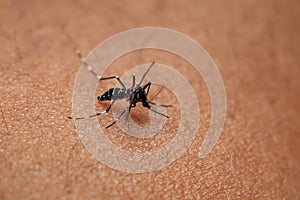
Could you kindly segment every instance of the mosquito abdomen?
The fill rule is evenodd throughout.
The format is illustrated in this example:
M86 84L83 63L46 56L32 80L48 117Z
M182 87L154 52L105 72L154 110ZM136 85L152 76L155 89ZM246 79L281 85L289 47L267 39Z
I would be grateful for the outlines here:
M129 97L131 92L131 89L125 88L112 88L110 89L103 94L97 97L98 100L101 101L106 101L122 99Z

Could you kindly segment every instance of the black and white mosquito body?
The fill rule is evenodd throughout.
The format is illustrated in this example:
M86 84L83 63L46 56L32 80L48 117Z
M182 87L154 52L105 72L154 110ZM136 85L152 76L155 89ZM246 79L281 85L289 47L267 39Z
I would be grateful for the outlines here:
M119 116L109 125L105 128L108 128L115 124L126 112L126 122L128 119L131 109L136 106L136 104L140 102L142 105L151 111L164 117L169 118L168 116L155 110L151 105L156 105L164 107L171 107L171 105L164 105L155 103L151 100L153 100L157 94L151 99L148 99L148 96L151 85L151 82L147 82L146 84L142 85L143 82L146 76L156 62L152 62L151 64L143 75L140 81L136 85L136 78L134 72L132 75L132 86L129 88L127 88L118 76L102 77L97 74L93 69L85 60L82 56L79 50L76 47L76 53L80 58L82 62L93 75L100 81L112 79L116 79L122 87L116 88L111 88L101 95L97 97L97 101L111 101L111 102L107 109L101 112L85 117L74 117L75 120L81 119L85 119L95 117L109 112L115 101L119 100L124 99L130 103L123 112L121 112ZM73 117L67 117L71 119Z

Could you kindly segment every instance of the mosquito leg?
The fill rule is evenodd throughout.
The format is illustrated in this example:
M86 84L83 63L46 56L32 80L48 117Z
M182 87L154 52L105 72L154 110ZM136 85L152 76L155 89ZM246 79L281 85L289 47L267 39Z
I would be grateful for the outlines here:
M106 110L106 113L109 112L109 111L114 103L115 103L116 99L115 98Z
M80 51L76 46L75 49L74 47L76 53L84 65L87 67L88 71L90 71L97 79L101 81L101 80L116 79L117 79L117 81L121 84L123 88L127 88L125 86L118 76L102 77L95 72L91 66L87 63L85 59L82 55Z
M149 106L150 107L146 107L153 112L158 114L167 118L168 118L170 117L157 111L151 107Z
M128 106L128 111L126 115L126 120L128 131L129 129L129 118L130 112L132 107L136 107L134 106L136 105L130 104L129 108Z
M116 100L113 100L110 104L108 108L104 111L97 113L96 114L85 117L80 117L74 118L75 120L82 119L86 119L98 116L106 113L109 112L109 111L114 103L115 103ZM70 119L74 119L72 117L68 117Z
M172 107L172 105L159 104L159 103L152 102L153 99L157 97L160 92L161 92L164 87L162 86L159 90L149 101L150 104L164 107ZM149 84L147 92L147 94L148 96L148 92L151 85L150 81L148 84ZM147 83L144 87L145 89L147 87Z
M79 49L75 46L74 49L76 53L80 59L83 64L87 67L88 71L90 71L96 78L100 80L101 78L101 76L96 73L91 66L87 63L85 59L82 55Z
M106 126L106 129L114 125L123 115L127 110L128 112L128 106L125 110L124 108L124 112L123 110L122 112L118 117L117 119L113 121L110 125Z
M152 67L155 63L155 61L152 62L152 63L144 74L139 83L138 86L140 86L146 76Z
M126 115L126 121L128 124L128 120L130 112L132 107L134 107L131 103L129 107L128 106L128 111Z
M118 76L112 76L108 77L103 77L98 80L106 80L113 79L117 79L117 80L121 85L123 88L127 88L126 87L123 83Z
M143 90L145 91L147 89L146 93L147 97L151 86L151 82L149 81L148 83L143 86Z

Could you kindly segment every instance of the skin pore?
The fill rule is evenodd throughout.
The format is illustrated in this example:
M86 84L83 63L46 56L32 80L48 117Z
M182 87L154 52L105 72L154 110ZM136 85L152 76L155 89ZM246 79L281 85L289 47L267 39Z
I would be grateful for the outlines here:
M0 26L0 73L1 100L0 105L0 199L185 199L297 199L299 191L300 170L299 157L299 77L300 72L299 47L299 1L233 1L225 2L215 1L205 2L195 1L187 3L170 1L151 1L142 3L138 1L119 2L81 1L5 1L0 2L1 21ZM152 173L134 174L121 172L105 166L89 154L78 135L73 121L66 118L72 114L72 90L80 62L72 48L74 44L68 39L67 34L72 36L83 55L87 55L97 44L114 34L132 28L146 26L167 27L187 34L205 47L216 63L224 80L227 98L227 114L222 134L213 150L207 157L200 159L198 154L210 121L210 97L202 78L186 68L187 62L169 54L147 50L133 53L113 63L117 68L110 67L106 73L110 75L121 75L133 66L154 61L165 63L178 69L199 92L197 96L201 113L198 133L186 154L164 169ZM114 127L105 133L114 143L127 141L125 149L148 150L145 146L136 147L140 140L125 135L121 141L121 133ZM157 143L163 146L174 136L170 130L154 138ZM177 128L176 110L169 108L170 121L168 125L171 130ZM146 123L139 116L140 107L133 109L132 117L140 124ZM167 103L163 97L172 94L166 89L157 100L162 103ZM110 82L99 88L99 94L108 89L114 82ZM112 117L99 118L99 123L104 125ZM96 109L101 109L109 104L97 104ZM154 86L151 90L153 95L158 88ZM176 99L172 97L170 101L176 105Z

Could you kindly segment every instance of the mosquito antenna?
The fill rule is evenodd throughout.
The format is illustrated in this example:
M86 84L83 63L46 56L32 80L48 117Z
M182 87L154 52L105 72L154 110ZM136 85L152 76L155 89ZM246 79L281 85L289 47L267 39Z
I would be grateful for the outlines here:
M155 61L152 62L152 63L144 74L139 83L138 86L140 86L147 74L155 63Z

